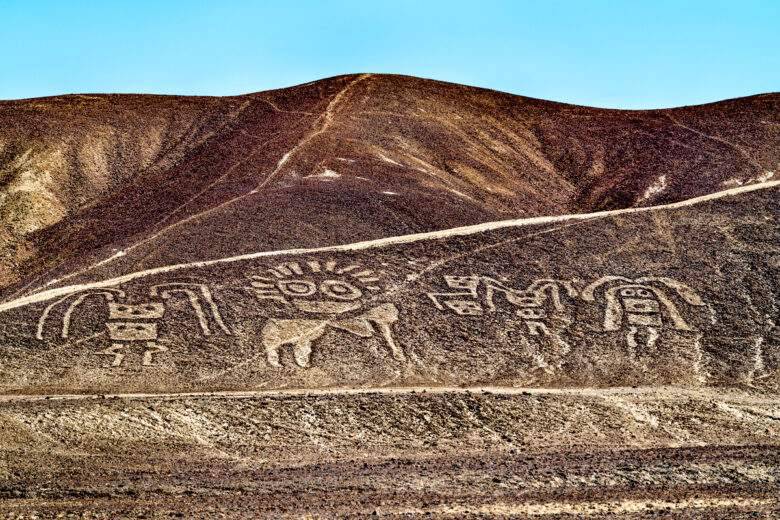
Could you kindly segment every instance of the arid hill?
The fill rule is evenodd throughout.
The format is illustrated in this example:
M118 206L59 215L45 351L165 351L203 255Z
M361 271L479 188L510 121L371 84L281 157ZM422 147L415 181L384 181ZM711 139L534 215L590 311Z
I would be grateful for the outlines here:
M780 513L780 397L780 337L777 326L779 285L778 182L769 182L668 206L506 222L330 248L262 253L158 268L76 286L50 289L0 306L0 444L6 465L0 466L0 511L105 517L162 516L298 517L305 516L465 517L536 516L743 518Z
M596 387L673 385L692 386L745 386L780 391L780 331L777 325L780 256L778 217L780 182L769 182L670 205L599 213L502 222L333 247L252 254L155 268L111 279L47 290L0 305L1 392L104 393L275 390L298 388L420 386Z
M2 294L0 302L0 515L11 517L385 518L773 518L780 515L780 261L780 95L771 94L688 108L651 111L614 111L571 106L408 77L359 74L235 98L88 95L0 103Z
M586 108L411 77L367 74L337 77L286 89L226 98L120 95L79 95L0 102L0 292L7 300L66 277L68 283L98 277L114 276L156 266L269 250L331 245L513 218L567 214L667 203L772 178L780 168L780 96L771 94L673 110L625 111Z

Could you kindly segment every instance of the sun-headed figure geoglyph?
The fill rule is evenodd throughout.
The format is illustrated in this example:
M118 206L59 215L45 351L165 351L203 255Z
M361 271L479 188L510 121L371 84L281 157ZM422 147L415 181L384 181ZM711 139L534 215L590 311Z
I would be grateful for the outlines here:
M261 333L269 364L281 368L280 353L283 346L291 345L296 364L303 368L311 366L312 344L330 329L337 329L362 338L370 338L377 334L382 337L394 359L398 361L406 361L406 356L393 337L392 325L398 320L398 309L394 304L388 303L373 305L373 301L382 291L381 279L377 273L358 264L339 265L336 261L308 260L304 262L287 262L265 270L262 274L250 275L252 291L258 299L273 301L301 317L289 318L274 317L268 320L263 327Z

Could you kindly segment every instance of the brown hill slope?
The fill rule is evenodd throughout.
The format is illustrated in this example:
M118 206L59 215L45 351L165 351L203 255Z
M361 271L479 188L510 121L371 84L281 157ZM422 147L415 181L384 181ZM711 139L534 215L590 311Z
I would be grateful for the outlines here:
M776 518L780 509L780 336L777 325L780 290L780 182L773 181L666 206L492 224L308 251L277 251L160 268L78 286L53 288L0 306L0 512L10 516L302 518L312 514L325 518L527 518Z
M314 247L518 217L565 214L670 202L772 177L780 166L780 95L770 94L681 109L649 111L616 111L573 106L410 77L365 74L332 78L296 87L236 97L202 98L121 95L67 96L0 103L0 284L6 299L45 286L116 275L167 264L294 247Z
M778 181L671 206L501 223L331 248L263 253L160 268L78 286L51 289L0 306L0 393L166 392L303 388L472 385L592 387L671 384L690 386L748 385L777 391L780 386L780 347L777 324L778 278Z

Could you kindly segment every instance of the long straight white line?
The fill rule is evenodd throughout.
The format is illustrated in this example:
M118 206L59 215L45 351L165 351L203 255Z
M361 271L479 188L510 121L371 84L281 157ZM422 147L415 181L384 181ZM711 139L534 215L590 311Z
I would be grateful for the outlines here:
M76 394L14 394L0 395L0 403L48 401L73 401L115 399L174 399L209 398L236 399L275 398L306 396L344 396L376 394L389 395L422 394L484 394L536 396L553 395L600 398L638 398L654 400L711 399L739 403L763 404L778 405L778 398L774 395L755 395L736 389L677 387L672 386L616 387L603 388L585 387L556 388L492 386L412 386L410 387L349 387L297 388L270 390L205 391L187 392Z
M769 181L730 189L674 203L647 207L622 209L590 213L535 217L491 222L436 231L391 237L347 244L304 249L304 248L251 253L224 258L163 266L131 273L113 278L95 282L70 285L46 290L0 304L0 312L43 301L84 290L108 287L128 282L137 278L190 268L200 268L215 265L259 258L287 255L297 255L339 251L354 251L413 242L468 235L494 230L512 227L520 227L577 220L594 219L620 215L686 207L717 199L780 186L780 181Z

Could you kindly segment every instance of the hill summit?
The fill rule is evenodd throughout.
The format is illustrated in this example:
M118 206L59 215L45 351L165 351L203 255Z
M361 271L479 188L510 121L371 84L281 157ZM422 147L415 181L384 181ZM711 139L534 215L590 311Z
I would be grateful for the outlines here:
M780 167L780 131L776 122L780 96L771 94L671 110L628 111L597 109L538 100L487 90L404 76L361 74L335 77L295 87L241 96L221 98L137 95L78 95L0 102L0 289L7 299L65 279L71 282L175 263L218 258L251 252L341 244L506 219L579 213L668 203L773 178Z

